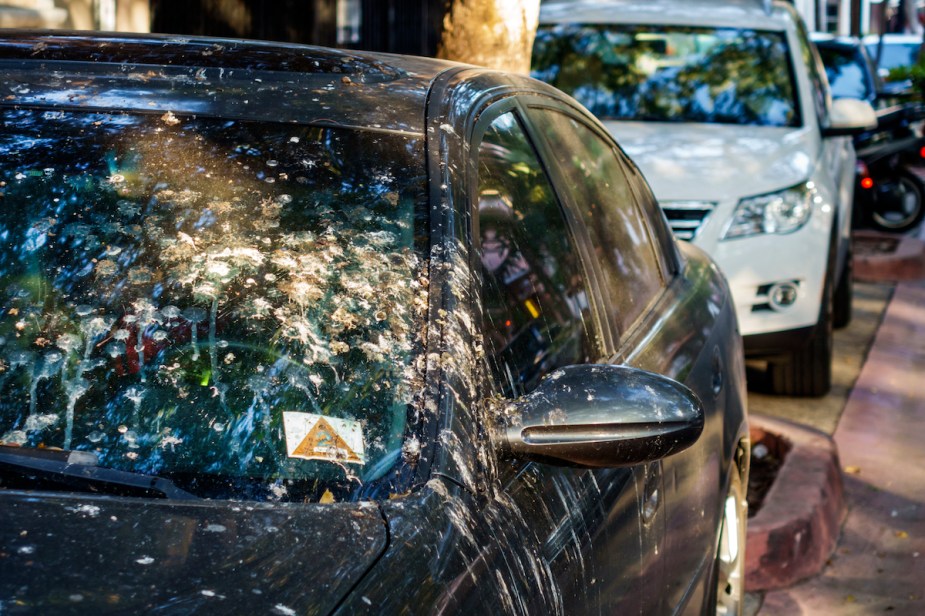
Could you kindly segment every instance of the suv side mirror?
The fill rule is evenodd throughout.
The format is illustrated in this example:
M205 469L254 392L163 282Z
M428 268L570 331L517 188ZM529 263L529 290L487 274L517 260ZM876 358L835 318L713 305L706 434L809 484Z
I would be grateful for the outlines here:
M575 365L558 370L545 378L533 392L512 402L502 415L495 445L502 455L557 465L592 468L635 465L663 458L683 450L696 442L703 430L704 414L701 402L693 392L683 385L664 376L629 367L612 365Z
M841 98L833 101L830 117L829 127L823 128L823 137L854 135L876 128L878 124L878 119L876 113L870 103L861 100L849 98Z

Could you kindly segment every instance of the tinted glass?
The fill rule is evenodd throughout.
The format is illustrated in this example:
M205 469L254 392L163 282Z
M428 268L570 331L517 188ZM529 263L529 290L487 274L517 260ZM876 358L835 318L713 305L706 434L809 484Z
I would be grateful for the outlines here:
M531 391L543 376L558 367L585 362L596 356L584 273L570 237L568 226L547 177L523 131L512 113L496 119L485 135L479 150L479 189L478 220L486 346L493 370L506 395L515 396Z
M360 131L180 117L170 114L110 114L6 109L2 113L0 184L0 438L6 444L84 450L97 454L101 466L166 476L202 496L291 500L316 499L328 490L335 498L349 498L357 486L383 476L399 459L408 403L415 386L413 361L422 324L422 237L415 237L425 197L421 142L411 138Z
M586 125L561 113L545 110L532 110L537 116L537 125L542 127L553 151L558 159L590 236L598 263L604 272L608 300L607 305L613 323L621 333L629 330L663 286L663 279L655 251L655 245L645 225L617 154L611 145Z
M720 123L774 126L799 126L800 120L786 44L783 34L741 29L717 29L659 26L609 25L555 25L541 27L537 34L533 55L533 75L572 95L599 117L607 119Z
M864 65L865 61L864 57L851 48L845 47L825 46L817 45L821 57L823 62L833 97L838 98L853 98L867 100L873 95L873 88Z
M890 69L902 66L910 66L916 63L919 51L920 44L916 43L894 43L884 42L882 47L875 43L867 45L868 51L871 57L878 62L878 67L886 69ZM881 50L881 54L878 61L878 46Z

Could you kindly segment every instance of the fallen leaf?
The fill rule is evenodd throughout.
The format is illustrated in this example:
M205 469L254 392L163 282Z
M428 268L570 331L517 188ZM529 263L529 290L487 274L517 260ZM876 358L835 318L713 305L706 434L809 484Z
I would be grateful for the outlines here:
M325 490L321 497L319 501L322 504L329 504L335 502L334 496L330 490Z
M847 466L844 468L844 472L848 474L859 474L861 469L857 466Z
M895 531L894 535L898 538L905 539L909 537L909 536L908 532L899 530L901 531Z

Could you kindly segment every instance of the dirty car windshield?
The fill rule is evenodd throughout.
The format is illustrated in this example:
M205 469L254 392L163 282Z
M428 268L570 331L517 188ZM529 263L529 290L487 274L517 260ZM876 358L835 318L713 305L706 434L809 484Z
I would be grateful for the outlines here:
M359 498L361 489L397 470L416 373L414 369L425 304L421 231L426 199L421 139L392 133L192 117L170 113L113 113L3 108L0 159L0 442L27 447L55 447L96 453L100 466L168 477L183 488L205 497L300 501Z
M564 24L540 27L535 41L532 75L570 94L600 118L614 120L717 123L768 126L800 126L800 119L784 33L728 28L698 28L674 26L590 25Z

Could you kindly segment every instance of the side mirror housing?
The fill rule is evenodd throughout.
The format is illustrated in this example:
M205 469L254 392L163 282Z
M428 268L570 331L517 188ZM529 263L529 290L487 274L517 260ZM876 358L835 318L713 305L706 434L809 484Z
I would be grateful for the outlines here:
M496 437L496 446L501 455L556 465L591 468L626 466L657 460L683 450L696 442L704 428L704 412L701 402L693 392L683 385L664 376L624 366L606 365L575 365L558 370L545 378L533 392L510 403L502 414Z
M833 100L829 126L823 129L823 137L855 135L876 128L878 124L878 119L876 113L870 103L862 100L847 98Z

